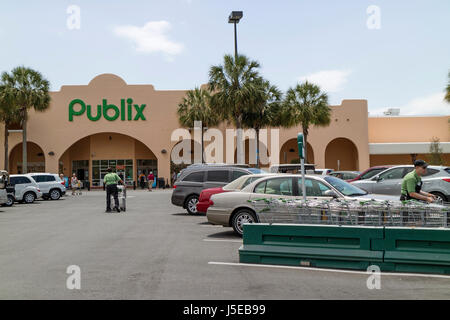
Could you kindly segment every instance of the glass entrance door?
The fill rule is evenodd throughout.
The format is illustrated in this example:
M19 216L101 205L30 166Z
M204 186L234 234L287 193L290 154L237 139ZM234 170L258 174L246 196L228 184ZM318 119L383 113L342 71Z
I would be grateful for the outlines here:
M108 167L113 168L116 172L126 184L131 186L133 183L133 159L121 159L117 160L116 159L112 160L92 160L92 186L103 186L103 179L107 172Z

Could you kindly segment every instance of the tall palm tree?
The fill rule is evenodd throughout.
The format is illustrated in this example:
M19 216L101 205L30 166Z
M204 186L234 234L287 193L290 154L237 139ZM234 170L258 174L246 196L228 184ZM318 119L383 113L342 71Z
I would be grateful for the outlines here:
M217 125L220 121L220 119L215 111L210 108L210 99L211 97L208 91L200 88L194 88L196 89L187 91L186 95L178 106L177 112L180 124L185 127L194 128L194 121L201 121L201 138L202 160L202 164L204 161L204 128Z
M445 100L450 103L450 72L449 70L448 76L449 80L448 84L446 88L446 91Z
M8 96L6 95L5 90L3 83L0 83L0 120L4 125L4 169L9 172L9 145L8 141L9 135L9 128L11 124L20 122L20 114L16 108L12 105L10 100Z
M232 122L238 130L237 133L237 163L244 163L244 152L242 144L242 127L243 116L249 108L252 98L260 94L258 84L261 78L258 71L260 66L258 62L252 61L244 55L239 55L235 58L231 55L225 55L223 65L211 66L209 73L209 89L213 94L211 98L211 106L223 120L227 120Z
M276 86L272 85L268 81L260 79L260 84L259 94L255 95L251 101L249 110L243 114L242 121L243 127L255 129L256 135L256 166L260 168L260 160L259 137L260 129L269 126L278 126L280 123L281 99L282 93Z
M328 104L328 96L326 93L322 92L319 86L307 81L301 84L297 84L294 88L289 88L285 96L282 120L283 126L289 127L301 124L303 132L305 144L305 161L308 162L307 153L307 140L310 126L329 126L331 119L331 109Z
M43 77L41 73L30 68L22 66L13 69L10 74L6 73L6 72L2 74L2 80L6 96L9 98L13 106L19 108L23 134L23 138L22 145L23 149L22 172L27 174L27 125L28 111L32 108L36 111L44 111L48 108L50 103L49 86L49 82Z

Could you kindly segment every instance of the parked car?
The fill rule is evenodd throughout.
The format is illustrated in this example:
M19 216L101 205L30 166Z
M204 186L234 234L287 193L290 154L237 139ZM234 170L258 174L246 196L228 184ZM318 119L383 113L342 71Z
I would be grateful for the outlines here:
M219 194L217 193L236 191L240 190L245 187L252 182L256 180L271 174L267 173L263 173L259 174L255 174L247 175L242 176L231 182L223 187L211 188L205 189L201 191L197 205L197 213L206 213L210 203L210 197L214 194Z
M194 167L188 170L183 170L174 185L171 200L172 204L185 208L189 214L197 214L197 205L201 191L210 188L222 187L241 176L263 172L259 169L237 167L235 166L200 166Z
M301 173L301 166L300 162L295 164L284 164L274 165L269 168L269 172L272 173ZM314 173L315 168L315 164L304 164L305 170L306 171L304 172L309 171L308 173Z
M14 200L20 202L29 203L33 203L37 199L42 197L42 193L38 185L32 177L27 175L21 174L16 174L14 175L10 175L10 183L15 189Z
M375 193L382 194L400 196L401 192L401 185L403 177L414 169L414 165L402 165L389 168L367 180L361 180L352 182L352 184L371 193ZM423 183L422 190L433 194L443 201L450 201L450 168L442 166L428 166L426 174L422 178Z
M333 169L315 169L314 172L315 174L324 176L327 175L328 175L334 171Z
M57 200L66 193L65 181L61 180L61 179L57 174L45 173L30 173L29 176L33 178L36 182L43 195L42 196L45 201L49 199L53 200Z
M8 186L9 176L8 172L4 170L0 170L0 205L6 205L8 202L8 193L7 188Z
M251 202L252 199L269 198L300 199L302 195L302 179L300 175L285 174L266 177L257 180L248 185L240 191L222 193L213 195L210 200L210 205L207 211L207 218L209 223L228 227L231 226L238 235L242 235L244 223L260 222L260 214L264 214L265 219L270 219L270 213L257 213ZM398 198L392 196L368 194L367 192L336 177L329 176L307 175L305 178L306 194L307 198L329 200L333 198L369 200L367 199L390 200L398 200Z
M349 182L368 179L372 178L373 176L389 168L393 167L393 165L384 165L380 166L374 166L365 170L356 177L348 181Z
M356 171L334 171L328 174L330 175L339 178L348 182L351 180L355 179L359 174L360 176L360 172Z

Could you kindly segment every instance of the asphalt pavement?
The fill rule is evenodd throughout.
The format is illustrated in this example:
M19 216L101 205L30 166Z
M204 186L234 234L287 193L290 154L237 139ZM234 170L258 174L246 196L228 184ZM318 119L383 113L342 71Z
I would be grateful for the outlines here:
M31 205L17 204L10 208L0 207L0 299L353 299L450 299L450 277L436 277L424 275L381 275L381 289L367 289L368 274L361 272L348 272L302 268L265 267L239 264L238 249L243 241L234 235L231 229L209 225L204 215L190 216L181 208L170 205L171 190L157 190L150 192L137 190L128 192L128 209L126 213L105 213L104 192L98 191L86 192L79 196L69 195L58 201L38 201ZM67 268L74 265L79 266L81 289L68 289L66 283L69 276Z

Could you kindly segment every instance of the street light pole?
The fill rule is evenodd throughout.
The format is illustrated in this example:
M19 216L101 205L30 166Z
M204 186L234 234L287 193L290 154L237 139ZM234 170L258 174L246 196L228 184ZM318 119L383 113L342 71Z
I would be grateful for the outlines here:
M242 17L243 17L243 12L241 11L232 11L230 15L229 14L228 22L234 24L234 37L235 55L235 62L236 60L238 55L237 46L237 25Z

